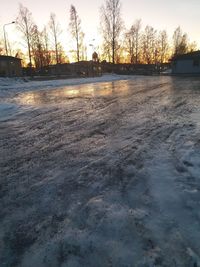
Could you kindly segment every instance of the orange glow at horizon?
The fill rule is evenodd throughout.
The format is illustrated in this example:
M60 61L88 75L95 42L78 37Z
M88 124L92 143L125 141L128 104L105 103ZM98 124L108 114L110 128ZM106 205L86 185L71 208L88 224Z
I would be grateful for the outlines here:
M200 49L200 37L199 32L200 18L199 14L200 6L200 0L190 0L189 2L185 0L169 0L165 2L158 0L146 0L142 0L138 1L134 0L121 0L122 6L122 16L125 21L125 25L128 29L136 19L141 18L143 27L150 25L159 30L167 30L169 36L171 37L176 27L180 25L183 31L189 34L190 41L196 41ZM34 20L38 25L40 30L48 23L50 14L53 11L56 15L62 29L62 34L60 39L65 51L71 62L73 61L73 57L71 53L72 46L70 34L68 30L70 4L75 5L82 22L82 28L86 35L85 38L85 44L88 50L87 56L90 60L93 51L99 44L101 40L99 29L100 25L100 19L99 8L104 2L104 0L99 1L95 0L72 0L72 2L68 3L64 0L60 0L58 5L52 0L45 0L41 1L37 0L22 0L21 3L29 9L32 13ZM12 21L17 17L18 11L18 0L7 0L3 5L6 12L2 13L0 18L1 36L3 39L3 25ZM26 48L21 38L21 34L16 30L14 25L5 27L8 40L15 51L19 47L22 51L26 52ZM93 47L90 46L94 39Z

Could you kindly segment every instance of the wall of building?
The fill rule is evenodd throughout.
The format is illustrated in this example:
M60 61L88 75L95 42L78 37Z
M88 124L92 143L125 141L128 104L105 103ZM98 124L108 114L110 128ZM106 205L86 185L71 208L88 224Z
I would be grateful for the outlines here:
M69 64L69 63L54 65L48 66L43 68L42 73L46 73L46 75L64 75L74 77L88 77L99 76L101 75L101 71L100 66L97 62L76 62L78 63L73 63Z
M22 76L22 72L21 61L19 60L12 60L4 59L0 59L0 76L5 77L17 77Z
M172 73L177 74L200 74L200 58L199 60L195 60L191 59L192 60L178 60L173 62L172 67Z

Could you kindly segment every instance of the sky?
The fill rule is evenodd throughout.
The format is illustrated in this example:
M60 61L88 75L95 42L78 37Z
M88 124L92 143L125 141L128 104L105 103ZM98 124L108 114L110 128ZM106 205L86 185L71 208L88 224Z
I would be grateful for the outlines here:
M51 12L55 13L63 31L62 38L62 42L66 50L69 49L69 34L68 30L69 18L69 11L71 3L75 6L82 21L82 28L86 35L86 44L88 47L91 42L95 47L98 42L100 34L99 32L100 24L99 13L100 7L104 2L104 0L25 0L17 1L15 0L2 0L0 16L1 35L2 31L3 25L12 21L17 17L19 4L20 2L30 10L36 23L41 29L49 21L49 17ZM200 18L199 14L200 6L200 0L121 0L122 6L122 14L126 27L130 27L133 22L137 19L142 19L142 23L143 27L148 24L159 30L167 30L170 36L177 26L181 26L182 30L188 33L191 41L196 41L198 44L198 48L200 48ZM16 46L21 45L20 38L20 34L16 32L14 24L6 27L6 31L10 42L14 42Z

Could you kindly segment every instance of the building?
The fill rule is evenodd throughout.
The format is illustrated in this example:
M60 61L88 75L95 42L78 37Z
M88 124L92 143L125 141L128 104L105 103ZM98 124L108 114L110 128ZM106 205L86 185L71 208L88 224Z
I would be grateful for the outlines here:
M70 63L66 63L54 65L47 66L42 68L42 74L51 75L63 75L69 77L93 77L100 76L102 75L101 71L101 67L99 63L98 62L88 61L79 61L81 62Z
M105 73L111 73L113 72L117 74L134 75L155 75L159 74L163 71L169 68L169 64L165 63L161 64L140 64L122 63L114 64L104 61L102 63L101 61L102 72Z
M200 75L200 51L194 51L196 52L192 52L185 54L176 56L172 58L172 73L175 74L191 74Z
M22 76L22 72L21 59L15 57L9 56L0 55L0 77L17 77Z

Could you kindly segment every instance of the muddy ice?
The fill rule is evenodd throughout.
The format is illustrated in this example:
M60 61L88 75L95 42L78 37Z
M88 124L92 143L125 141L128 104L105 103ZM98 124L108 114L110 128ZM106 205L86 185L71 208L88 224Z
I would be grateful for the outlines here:
M1 117L0 133L1 141L1 152L0 161L1 165L0 204L0 246L1 266L40 267L83 267L124 266L131 267L151 267L156 266L173 267L200 267L200 134L200 78L150 77L134 77L127 80L62 87L53 89L13 93L3 98L4 113ZM10 112L5 112L5 105Z

